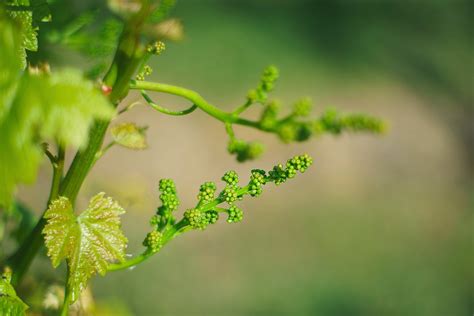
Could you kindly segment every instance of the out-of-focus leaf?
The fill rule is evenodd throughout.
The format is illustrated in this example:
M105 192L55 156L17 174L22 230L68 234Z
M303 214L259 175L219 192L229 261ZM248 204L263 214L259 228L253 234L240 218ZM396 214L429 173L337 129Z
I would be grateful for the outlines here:
M147 144L145 135L146 127L139 127L134 123L122 123L112 127L111 132L115 142L120 145L127 148L139 150L147 148Z
M123 27L122 23L116 19L105 19L98 28L91 31L83 28L74 33L71 34L63 39L62 43L92 58L99 58L99 59L107 57L113 54L116 48L117 42Z
M4 113L0 119L0 205L9 205L17 183L29 183L35 180L37 169L42 157L39 139L53 139L65 144L79 147L85 144L88 138L88 130L94 119L110 119L114 113L113 108L99 90L94 87L93 83L84 79L81 73L75 70L63 70L50 75L44 74L37 75L25 74L21 78L11 105L4 103L0 104L0 113Z
M18 84L18 80L21 74L21 66L22 62L20 57L20 53L22 50L22 38L21 25L9 18L0 6L0 90L0 122L3 117L10 109Z
M12 237L20 244L32 230L35 226L37 222L37 219L32 211L25 205L18 201L14 201L11 211L11 215L16 223L15 227L11 234Z
M168 19L159 23L151 25L147 25L144 29L145 34L150 37L157 40L163 40L178 41L182 39L184 35L184 31L182 23L177 19Z
M5 316L23 316L28 307L17 295L15 290L10 283L10 273L5 273L0 280L0 315Z
M161 22L162 21L169 16L172 10L176 4L176 0L160 0L159 3L158 8L152 12L152 13L148 19L148 22L155 23Z
M17 22L18 26L17 32L21 30L22 42L21 47L18 51L22 59L22 65L25 69L27 64L26 59L26 54L25 50L34 51L38 51L38 42L37 38L38 26L38 22L45 22L51 20L51 15L46 0L10 0L6 2L10 10L7 10L8 15L15 21Z
M70 201L66 197L61 197L52 202L45 214L47 223L43 231L48 254L54 267L58 266L62 260L67 260L68 268L68 286L71 292L72 302L76 301L82 290L86 288L88 280L97 273L105 275L109 262L124 260L127 239L123 234L119 216L125 212L111 197L105 197L105 193L100 193L92 198L87 209L78 216L74 214Z
M139 0L108 0L107 2L109 7L111 11L124 18L127 18L133 14L138 12L140 9L141 5L141 1Z
M51 13L49 7L49 6L46 0L30 0L30 4L32 8L33 18L33 23L36 24L39 22L49 22L52 20Z

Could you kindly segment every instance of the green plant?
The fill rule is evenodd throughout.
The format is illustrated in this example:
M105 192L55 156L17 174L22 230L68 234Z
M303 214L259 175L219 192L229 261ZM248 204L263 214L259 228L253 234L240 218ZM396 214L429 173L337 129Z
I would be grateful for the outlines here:
M138 90L149 107L163 114L178 116L187 115L199 109L223 123L229 138L227 149L240 162L257 158L264 152L263 145L257 142L248 142L237 137L232 129L235 124L274 134L286 143L304 141L321 134L339 134L344 131L382 133L385 127L379 119L359 114L343 114L331 109L316 118L309 118L312 103L307 97L295 102L289 114L279 115L282 109L278 102L269 98L279 74L277 67L266 67L256 88L249 91L243 104L228 113L211 104L195 91L172 85L144 80L153 72L147 64L148 59L163 53L166 41L180 39L182 32L181 24L168 16L174 4L174 0L121 0L109 1L109 7L119 19L107 20L94 31L86 27L94 18L94 13L87 12L76 17L67 25L59 29L50 28L43 35L52 43L66 45L93 59L93 65L85 75L75 68L51 69L47 64L29 62L26 51L36 51L39 26L50 21L55 12L45 0L6 0L0 7L0 205L3 209L2 223L17 222L23 236L17 238L19 246L3 263L8 268L0 288L0 312L9 315L23 314L26 307L15 293L12 285L18 285L44 241L54 268L66 261L67 273L61 315L67 315L69 306L77 300L93 275L132 267L151 257L176 236L191 230L203 230L216 223L223 214L228 223L240 222L245 214L235 203L248 195L255 197L261 194L265 185L271 182L278 185L306 171L313 159L307 155L296 156L268 171L257 169L251 171L249 181L240 186L239 176L232 170L221 177L225 185L219 192L214 182L204 182L199 189L196 205L177 215L179 201L173 180L163 178L159 183L161 205L150 221L152 228L143 241L145 251L132 258L125 258L126 238L121 231L119 215L126 212L117 202L101 192L92 198L87 209L77 215L74 211L75 200L83 182L95 163L111 148L117 145L137 150L147 148L146 129L133 123L118 124L110 128L112 141L104 146L104 138L113 117L129 111L135 104L123 105L123 100L132 90ZM42 157L48 157L54 170L47 208L38 222L34 224L26 209L13 198L17 184L34 182ZM154 102L148 92L159 92L181 97L191 102L191 107L178 112ZM246 119L241 115L253 105L260 107L262 116L257 120ZM69 167L65 165L66 148L76 148L77 152ZM90 40L99 42L91 46Z

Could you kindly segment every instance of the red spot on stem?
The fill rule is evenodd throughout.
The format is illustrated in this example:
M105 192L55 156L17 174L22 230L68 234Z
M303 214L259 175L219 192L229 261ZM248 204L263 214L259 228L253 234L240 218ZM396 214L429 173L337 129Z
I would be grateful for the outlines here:
M104 84L102 84L101 89L102 93L106 96L110 95L110 94L112 91L112 87L108 86Z

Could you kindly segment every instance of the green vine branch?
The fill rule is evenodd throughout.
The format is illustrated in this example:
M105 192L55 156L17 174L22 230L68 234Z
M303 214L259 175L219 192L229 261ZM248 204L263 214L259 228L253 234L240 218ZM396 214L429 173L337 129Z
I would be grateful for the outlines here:
M277 117L282 108L276 100L268 101L268 94L273 88L274 82L278 76L278 72L275 67L271 66L264 71L261 81L256 90L249 91L246 103L229 112L224 111L207 101L198 93L192 90L177 86L161 83L137 80L133 80L130 84L130 89L140 90L143 97L152 108L168 115L186 115L198 108L212 117L224 123L229 137L228 150L231 154L235 154L238 161L243 161L257 158L263 151L263 145L258 142L247 142L236 137L231 125L240 125L250 127L265 132L275 134L285 143L306 141L313 136L325 134L332 134L337 135L345 131L358 132L383 133L386 125L380 119L363 114L342 114L335 110L329 109L316 118L309 118L312 108L311 100L307 97L297 101L293 106L290 113L281 118ZM183 111L172 111L154 103L146 91L160 92L181 97L191 102L193 106ZM239 115L254 104L262 104L260 120L250 120Z

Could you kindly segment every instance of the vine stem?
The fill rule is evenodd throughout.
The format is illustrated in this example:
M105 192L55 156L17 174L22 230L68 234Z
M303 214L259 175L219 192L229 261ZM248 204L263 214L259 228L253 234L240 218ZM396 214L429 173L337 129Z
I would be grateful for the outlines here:
M240 114L250 107L253 103L249 98L244 104L236 108L232 113L236 115L238 115Z
M38 223L31 232L25 242L23 242L14 255L8 259L7 264L13 266L14 268L12 276L12 284L18 284L24 274L27 270L36 253L31 251L31 249L39 249L41 246L43 241L41 237L41 233L46 221L42 216ZM63 145L58 145L58 152L56 157L54 157L53 168L53 174L50 192L47 204L58 197L59 188L63 174L65 157L65 149Z
M65 291L63 304L61 310L60 316L68 316L69 312L69 307L71 303L72 297L72 293L69 284L69 268L67 268L66 279Z

